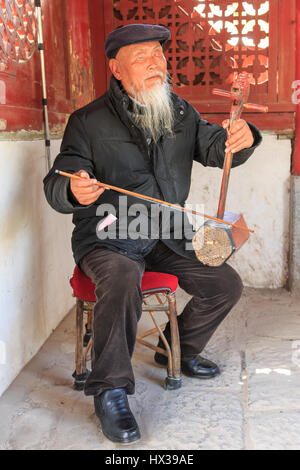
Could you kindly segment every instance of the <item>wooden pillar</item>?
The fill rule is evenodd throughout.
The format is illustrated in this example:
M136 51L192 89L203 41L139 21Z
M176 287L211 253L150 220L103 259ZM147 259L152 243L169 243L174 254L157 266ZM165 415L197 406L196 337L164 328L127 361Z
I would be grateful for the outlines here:
M300 297L300 102L296 106L295 131L295 136L294 149L292 161L291 189L290 206L290 233L289 266L289 273L288 286L292 293ZM296 39L295 62L296 66L295 75L296 84L300 79L300 0L296 1L296 2ZM297 87L295 95L296 99L300 99L299 87Z
M106 59L104 49L105 38L104 7L103 0L89 0L88 4L89 8L91 39L91 52L93 63L93 70L95 93L96 98L104 93L105 93L108 87L107 78Z
M296 126L295 135L295 142L293 158L292 171L293 175L297 175L300 176L300 103L298 103L296 111L296 117L295 128ZM300 1L297 1L296 4L296 75L295 80L300 80ZM300 98L300 94L298 94L299 99Z

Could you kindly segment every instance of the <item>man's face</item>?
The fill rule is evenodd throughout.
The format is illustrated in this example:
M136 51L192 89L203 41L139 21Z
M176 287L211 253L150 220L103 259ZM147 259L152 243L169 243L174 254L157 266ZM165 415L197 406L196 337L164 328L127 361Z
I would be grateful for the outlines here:
M142 43L125 46L120 49L115 59L111 59L109 63L112 72L117 79L121 81L123 86L128 94L132 95L132 88L137 93L143 90L147 90L158 85L163 85L166 77L167 67L166 60L159 41Z

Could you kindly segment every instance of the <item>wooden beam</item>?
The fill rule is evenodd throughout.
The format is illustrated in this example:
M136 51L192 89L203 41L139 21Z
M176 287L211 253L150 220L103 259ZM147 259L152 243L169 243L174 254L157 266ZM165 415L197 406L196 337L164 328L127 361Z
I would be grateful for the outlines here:
M252 123L261 130L265 131L269 131L275 134L279 135L283 135L294 136L295 132L295 113L293 112L288 113L271 112L267 113L243 113L241 118ZM211 123L221 124L223 120L228 119L228 114L223 113L217 114L218 113L210 114L202 113L201 117Z

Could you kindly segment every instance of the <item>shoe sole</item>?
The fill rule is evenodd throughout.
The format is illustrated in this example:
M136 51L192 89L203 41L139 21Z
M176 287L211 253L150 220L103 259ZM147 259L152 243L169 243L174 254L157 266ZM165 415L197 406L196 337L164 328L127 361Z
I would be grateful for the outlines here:
M182 375L183 374L188 377L193 378L197 378L203 380L208 380L216 377L220 375L220 373L217 373L209 376L205 376L193 375L186 373L182 371Z
M106 433L105 433L102 428L102 432L105 437L111 442L116 443L122 445L129 445L135 443L141 439L141 436L139 436L135 439L131 440L119 440L110 436Z

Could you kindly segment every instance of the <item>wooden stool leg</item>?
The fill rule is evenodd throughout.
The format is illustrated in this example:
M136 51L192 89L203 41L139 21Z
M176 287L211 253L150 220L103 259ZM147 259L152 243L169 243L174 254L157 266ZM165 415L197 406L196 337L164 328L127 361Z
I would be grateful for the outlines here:
M172 363L173 375L169 375L166 380L165 385L167 389L176 389L180 388L182 384L181 373L181 359L180 342L178 326L177 319L177 315L176 298L174 293L172 294L168 294L167 297L169 305L169 315L168 313L170 323L171 343Z
M88 344L92 336L92 327L93 315L93 311L92 309L88 309L87 312L87 322L85 326L86 330L85 329L85 334L83 340L83 345L85 348Z
M86 368L86 362L83 351L83 300L76 298L76 337L75 360L75 371L72 375L74 379L74 388L77 390L83 390L87 377L89 373Z

